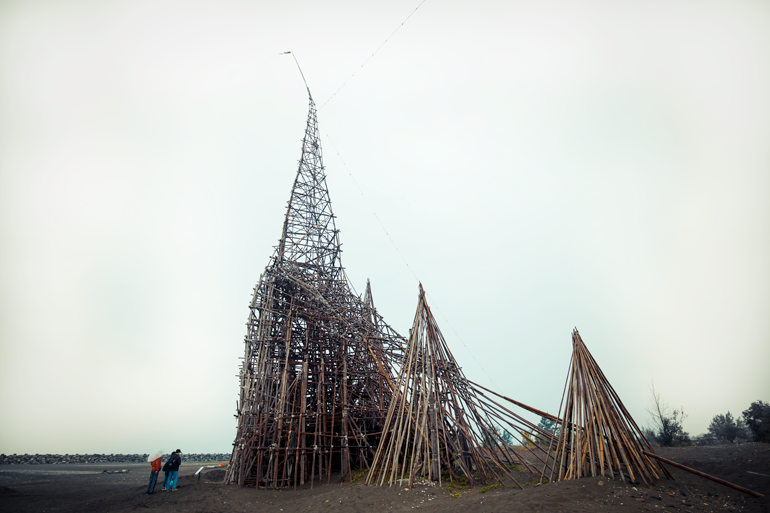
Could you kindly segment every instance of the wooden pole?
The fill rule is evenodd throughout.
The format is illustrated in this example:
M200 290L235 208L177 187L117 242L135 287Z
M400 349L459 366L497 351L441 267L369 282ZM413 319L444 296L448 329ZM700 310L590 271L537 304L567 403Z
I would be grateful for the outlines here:
M705 478L747 494L756 498L762 498L764 495L742 487L721 479L685 466L647 451L643 451L644 454L648 456L656 459L662 462Z

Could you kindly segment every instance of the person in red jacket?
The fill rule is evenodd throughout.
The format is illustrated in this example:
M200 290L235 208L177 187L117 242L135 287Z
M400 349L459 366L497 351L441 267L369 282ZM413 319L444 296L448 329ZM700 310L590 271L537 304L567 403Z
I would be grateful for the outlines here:
M161 468L161 457L159 454L158 457L151 461L151 473L147 490L146 494L149 495L154 493L154 489L156 484L159 472Z

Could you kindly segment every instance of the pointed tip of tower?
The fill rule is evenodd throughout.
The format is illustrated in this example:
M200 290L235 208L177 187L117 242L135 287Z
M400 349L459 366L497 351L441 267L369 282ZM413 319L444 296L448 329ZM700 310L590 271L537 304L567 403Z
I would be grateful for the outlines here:
M278 252L282 261L313 262L313 268L326 267L334 269L333 276L342 270L339 261L341 249L326 181L315 105L310 95L307 123L302 143L302 151L284 221L282 237L279 243Z

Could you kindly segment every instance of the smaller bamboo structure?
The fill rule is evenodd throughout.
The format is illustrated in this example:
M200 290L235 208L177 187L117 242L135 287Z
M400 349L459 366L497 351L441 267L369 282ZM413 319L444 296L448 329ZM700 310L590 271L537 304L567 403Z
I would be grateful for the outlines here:
M549 480L576 479L581 477L601 475L612 479L617 474L621 480L642 481L649 487L653 481L659 479L662 473L670 479L674 479L662 464L659 469L645 452L654 454L654 451L590 353L575 328L572 334L573 352L559 415L562 420L561 430L555 453L556 464L552 470Z
M525 467L531 474L538 475L547 467L547 450L556 440L551 433L543 430L483 393L482 388L467 380L448 347L426 301L424 290L420 284L418 306L398 377L394 383L391 402L383 426L383 433L367 478L367 484L390 484L407 481L411 487L417 477L441 483L444 478L453 481L461 477L472 485L511 481L521 487L511 473L511 469ZM514 449L511 443L514 439L522 445Z

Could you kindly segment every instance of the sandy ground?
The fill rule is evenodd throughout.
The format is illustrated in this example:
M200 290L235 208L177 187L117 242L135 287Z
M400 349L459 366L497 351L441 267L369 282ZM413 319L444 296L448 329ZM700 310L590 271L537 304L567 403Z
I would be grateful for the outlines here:
M154 495L144 495L149 475L149 464L0 465L0 512L129 512L140 511L209 512L338 511L342 512L439 511L443 513L477 511L534 511L593 512L597 511L770 512L770 478L748 472L770 475L770 444L751 444L738 446L698 447L657 450L663 456L766 495L757 499L677 469L671 469L676 481L660 480L650 489L643 485L633 485L598 477L540 485L526 485L524 491L514 487L492 489L482 492L480 488L448 491L438 486L418 485L411 489L333 483L292 491L242 489L221 484L224 472L217 469L204 471L200 480L192 475L201 465L188 462L180 468L179 491L162 492L159 485ZM126 474L103 474L104 470L130 470ZM527 482L532 476L520 475L520 482Z

